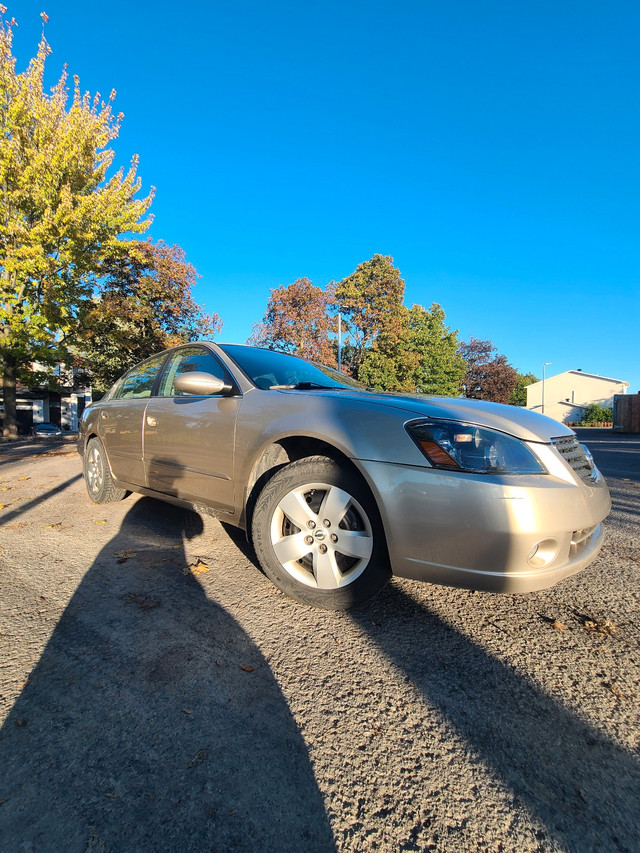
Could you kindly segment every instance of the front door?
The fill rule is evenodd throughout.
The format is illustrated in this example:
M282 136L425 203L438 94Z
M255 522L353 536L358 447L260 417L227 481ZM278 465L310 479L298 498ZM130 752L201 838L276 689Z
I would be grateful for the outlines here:
M210 350L199 345L189 345L176 350L167 361L160 383L158 394L150 400L146 408L144 424L144 457L148 487L195 502L200 502L228 512L234 510L233 457L237 413L242 399L233 379L224 366ZM203 371L214 375L233 387L236 393L205 396L197 396L178 391L173 384L176 376L191 371Z

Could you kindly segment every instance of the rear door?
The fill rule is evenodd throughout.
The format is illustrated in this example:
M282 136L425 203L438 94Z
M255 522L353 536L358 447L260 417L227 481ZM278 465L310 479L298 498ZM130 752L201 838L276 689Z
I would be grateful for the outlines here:
M144 426L144 458L148 487L182 498L207 504L229 512L234 509L233 464L236 418L242 398L233 378L226 368L208 348L196 344L183 347L171 353L164 368L157 395L149 401L145 411ZM174 385L175 377L190 371L202 371L215 375L233 388L234 392L207 396L195 396L178 391Z
M145 411L157 376L165 357L163 352L138 365L131 370L120 380L111 399L99 408L98 432L105 446L112 470L116 478L128 483L145 486L146 477L142 455L143 429Z

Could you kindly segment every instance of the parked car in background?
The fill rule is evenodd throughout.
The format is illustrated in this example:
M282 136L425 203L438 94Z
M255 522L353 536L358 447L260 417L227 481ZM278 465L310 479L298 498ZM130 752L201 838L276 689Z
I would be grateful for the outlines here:
M78 440L88 494L96 504L119 500L132 491L212 514L247 531L265 575L292 598L317 606L341 610L371 597L392 575L480 590L522 592L547 587L591 564L603 540L602 522L610 510L609 492L588 451L565 425L525 409L473 400L370 392L336 371L288 355L250 347L202 342L184 345L156 355L128 371L101 400L84 411Z
M42 438L57 437L62 435L61 428L54 424L45 422L41 423L35 424L33 428L33 436Z

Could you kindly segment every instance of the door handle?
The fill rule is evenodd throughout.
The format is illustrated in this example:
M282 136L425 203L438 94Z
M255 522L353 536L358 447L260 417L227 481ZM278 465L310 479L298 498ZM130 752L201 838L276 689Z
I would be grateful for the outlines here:
M156 418L152 416L147 415L146 418L146 422L149 427L157 427L158 423Z

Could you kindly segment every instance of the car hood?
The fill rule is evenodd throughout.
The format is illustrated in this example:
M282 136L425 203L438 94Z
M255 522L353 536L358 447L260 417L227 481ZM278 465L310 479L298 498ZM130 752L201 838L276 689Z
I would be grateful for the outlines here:
M366 404L387 407L405 411L409 417L428 417L462 421L495 429L528 441L547 442L554 438L573 434L570 428L548 417L524 408L479 400L431 396L416 394L402 394L360 391L354 389L336 390L329 390L304 393L361 401Z

